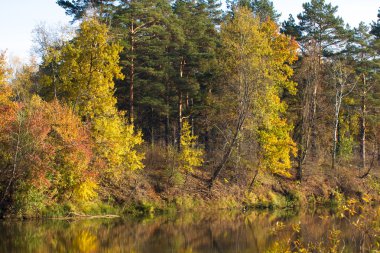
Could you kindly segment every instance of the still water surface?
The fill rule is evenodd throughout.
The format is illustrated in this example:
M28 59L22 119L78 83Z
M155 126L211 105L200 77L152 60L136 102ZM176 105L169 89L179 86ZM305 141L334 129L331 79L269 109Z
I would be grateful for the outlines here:
M0 252L112 252L155 253L193 253L198 252L202 253L275 252L279 252L278 246L289 245L296 240L301 240L305 243L311 242L328 243L329 231L336 229L341 230L340 243L344 248L344 252L359 252L362 242L360 233L356 233L354 228L347 221L336 218L325 212L321 213L293 214L286 212L255 212L243 213L220 212L216 213L186 213L171 217L165 216L140 220L135 220L122 218L110 219L72 220L5 221L0 221Z

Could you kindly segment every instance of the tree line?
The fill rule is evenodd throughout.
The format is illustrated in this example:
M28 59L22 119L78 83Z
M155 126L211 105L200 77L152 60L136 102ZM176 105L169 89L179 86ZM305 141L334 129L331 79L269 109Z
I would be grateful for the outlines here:
M321 166L328 167L328 171L337 171L340 166L352 165L359 170L359 176L366 177L380 159L379 89L380 9L377 22L352 28L337 14L338 7L321 0L313 0L303 4L303 11L297 15L298 21L291 16L282 23L278 22L280 15L269 0L229 0L227 10L222 10L220 2L213 0L190 1L186 0L167 1L163 0L79 0L57 0L78 27L73 33L53 31L38 26L35 31L36 51L42 61L26 64L13 72L7 67L5 53L1 53L0 70L0 109L3 120L0 124L0 204L1 210L29 213L62 203L78 207L84 202L107 196L117 198L116 190L128 189L128 180L133 172L153 165L150 161L154 154L161 156L166 178L173 183L183 182L183 175L193 174L196 169L207 171L206 185L211 189L216 181L227 172L233 178L242 178L251 189L257 174L261 171L287 178L293 178L302 182L304 175Z

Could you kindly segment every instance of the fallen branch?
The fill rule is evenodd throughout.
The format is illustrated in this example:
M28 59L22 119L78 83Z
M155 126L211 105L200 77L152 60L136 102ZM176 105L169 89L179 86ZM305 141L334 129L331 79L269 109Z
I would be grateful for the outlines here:
M107 215L88 215L72 212L68 215L64 217L53 217L48 219L59 220L69 220L86 219L91 219L108 218L106 219L120 218L120 216L118 215L109 214Z

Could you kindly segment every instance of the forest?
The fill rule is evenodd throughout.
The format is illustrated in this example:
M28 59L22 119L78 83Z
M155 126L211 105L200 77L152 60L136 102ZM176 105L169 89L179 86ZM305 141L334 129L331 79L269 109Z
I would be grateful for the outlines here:
M230 0L224 9L218 0L58 0L57 4L72 18L72 26L51 28L41 25L34 29L34 44L35 58L15 69L8 64L6 50L0 53L0 215L4 217L32 217L122 213L134 215L158 213L180 208L218 208L222 209L277 208L323 205L340 202L354 198L361 202L379 203L380 199L380 57L380 9L371 24L360 23L359 27L350 27L337 13L339 7L324 0L312 0L304 3L302 12L280 23L280 13L269 0Z

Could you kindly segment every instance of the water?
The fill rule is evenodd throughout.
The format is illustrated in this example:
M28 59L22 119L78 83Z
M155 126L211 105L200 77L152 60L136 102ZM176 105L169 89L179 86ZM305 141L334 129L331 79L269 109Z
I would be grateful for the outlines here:
M338 231L339 247L345 252L359 252L365 245L363 234L346 220L335 217L325 212L320 213L296 214L285 212L252 212L248 213L234 212L215 212L211 213L187 213L179 214L174 217L163 216L149 219L136 220L123 218L107 219L71 220L0 221L0 252L112 252L155 253L191 253L199 252L204 253L278 252L287 247L296 247L294 242L301 241L305 245L311 243L332 247L334 243L332 237L333 231Z

